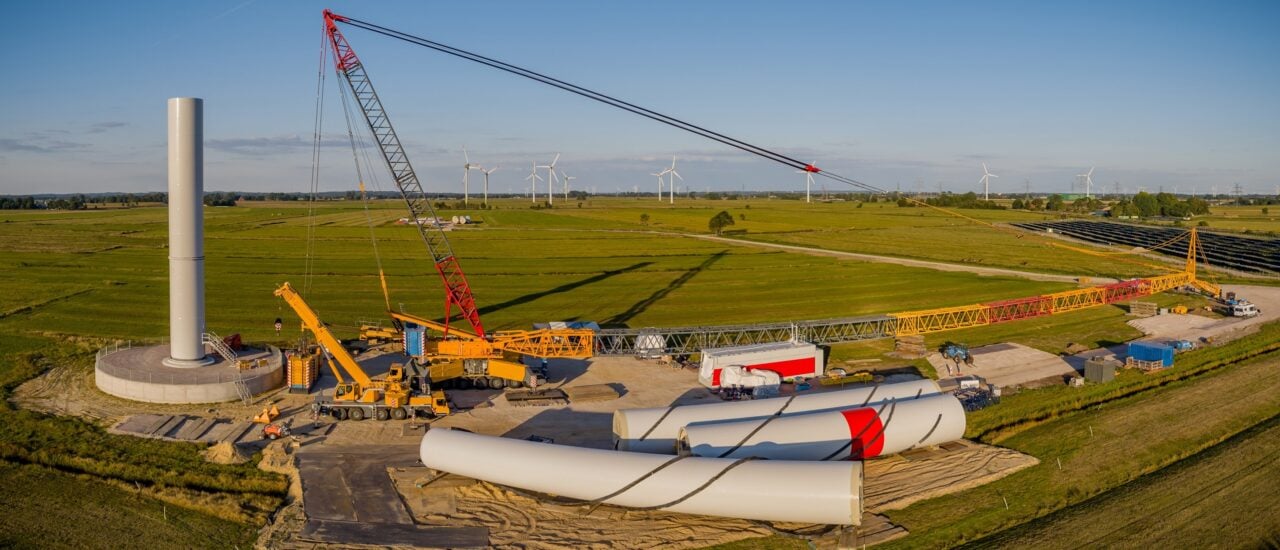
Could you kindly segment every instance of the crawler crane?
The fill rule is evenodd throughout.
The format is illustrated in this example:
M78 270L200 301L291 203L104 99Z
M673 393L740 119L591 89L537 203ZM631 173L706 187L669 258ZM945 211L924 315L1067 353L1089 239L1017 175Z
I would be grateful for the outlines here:
M325 9L324 14L325 29L337 71L346 83L378 146L422 240L444 284L445 292L445 313L443 324L399 312L389 312L397 329L428 329L441 335L425 344L421 354L409 352L417 363L428 369L428 377L434 384L454 379L468 380L467 386L506 387L537 386L540 374L528 368L522 361L523 356L546 358L586 358L592 355L594 332L590 330L556 329L486 333L469 284L444 232L434 221L438 218L362 64L335 23L347 19ZM451 328L448 323L454 305L469 323L473 332ZM384 296L387 292L385 277L380 273Z

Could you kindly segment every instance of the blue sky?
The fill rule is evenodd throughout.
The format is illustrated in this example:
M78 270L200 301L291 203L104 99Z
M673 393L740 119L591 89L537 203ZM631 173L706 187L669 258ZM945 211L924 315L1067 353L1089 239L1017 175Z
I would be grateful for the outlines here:
M9 72L0 91L0 194L163 190L165 185L165 99L183 94L206 100L206 190L307 191L323 8L522 65L796 157L886 189L980 191L981 161L998 175L992 191L1069 191L1075 175L1095 165L1094 184L1105 189L1226 192L1237 183L1250 192L1275 192L1280 174L1280 2L642 2L291 2L233 0L229 2L25 2L6 5L7 30L0 43L9 56ZM694 189L804 189L804 176L724 146L519 78L346 26L344 32L364 62L428 190L460 191L464 144L475 162L503 167L491 177L494 191L522 190L531 161L547 162L556 151L576 187L607 191L654 188L652 175L677 154L684 183ZM321 164L324 190L353 189L355 177L332 69L326 65L326 143Z

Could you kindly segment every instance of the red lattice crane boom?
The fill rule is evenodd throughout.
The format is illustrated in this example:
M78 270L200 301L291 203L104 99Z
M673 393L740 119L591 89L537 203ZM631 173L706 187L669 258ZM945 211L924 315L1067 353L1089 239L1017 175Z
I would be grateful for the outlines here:
M399 191L444 283L446 293L445 312L445 325L446 333L453 306L457 306L478 337L484 338L485 334L470 286L445 234L438 224L436 215L367 74L355 53L335 24L347 18L324 9L325 29L333 50L336 69L344 77L378 145ZM424 222L424 217L430 218L430 223Z

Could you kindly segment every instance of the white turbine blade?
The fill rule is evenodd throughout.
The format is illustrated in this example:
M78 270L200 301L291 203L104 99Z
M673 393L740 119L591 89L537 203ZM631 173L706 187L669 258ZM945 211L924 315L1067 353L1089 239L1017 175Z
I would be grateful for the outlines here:
M464 160L468 165L470 164L469 159L469 157L466 149L465 146L463 146Z
M1091 167L1087 175L1091 177L1092 174L1095 168L1096 167Z
M553 168L560 157L560 153L557 153L554 158L550 165Z
M982 164L982 165L984 173L988 173L989 171L984 161Z
M680 179L683 180L683 179L677 171L673 170L672 169L671 174Z
M1000 176L993 174L987 174L991 177L997 178Z
M677 156L673 155L673 159L672 161L671 168L673 171L676 163L676 157Z

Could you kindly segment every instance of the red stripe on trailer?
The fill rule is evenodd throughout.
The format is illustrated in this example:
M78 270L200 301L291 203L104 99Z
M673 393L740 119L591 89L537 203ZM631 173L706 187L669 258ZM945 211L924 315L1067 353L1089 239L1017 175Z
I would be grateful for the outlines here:
M782 377L787 377L801 375L816 375L816 358L811 356L802 358L746 366L748 371L761 370L766 370L775 372ZM715 378L717 383L719 370L717 370Z
M712 376L712 381L711 388L718 388L721 384L721 377L722 369L718 368L713 369Z
M875 408L861 408L841 411L849 427L851 441L849 458L854 460L874 457L880 455L884 446L884 429L878 413Z

